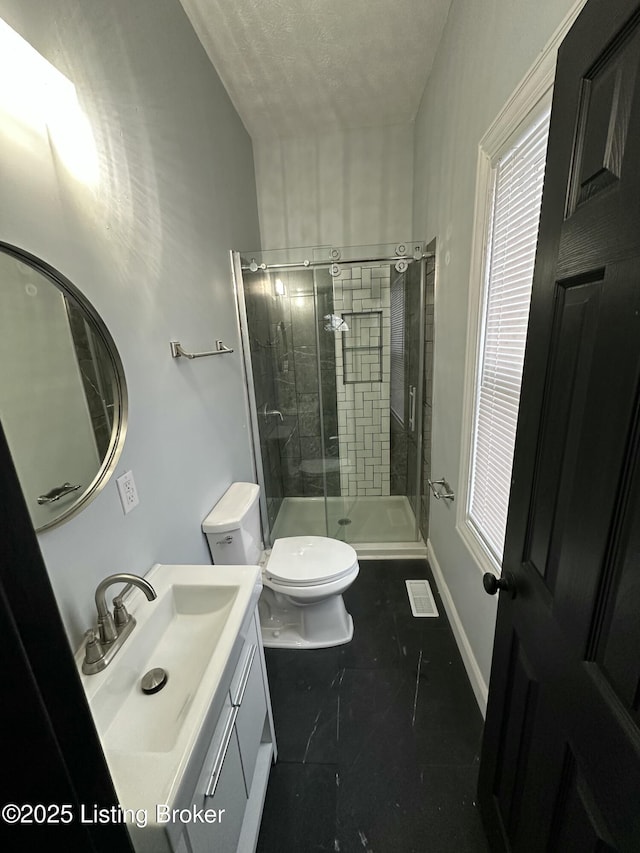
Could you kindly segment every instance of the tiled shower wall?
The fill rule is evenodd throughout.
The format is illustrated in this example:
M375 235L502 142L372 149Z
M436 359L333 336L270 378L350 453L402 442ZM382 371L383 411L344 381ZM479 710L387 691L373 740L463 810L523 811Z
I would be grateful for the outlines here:
M350 330L335 332L336 386L340 460L340 487L342 496L373 495L390 495L390 270L388 266L354 267L341 269L339 275L334 278L334 312L339 317L344 316ZM365 336L359 329L364 325L359 318L348 315L376 312ZM380 316L381 340L370 334Z

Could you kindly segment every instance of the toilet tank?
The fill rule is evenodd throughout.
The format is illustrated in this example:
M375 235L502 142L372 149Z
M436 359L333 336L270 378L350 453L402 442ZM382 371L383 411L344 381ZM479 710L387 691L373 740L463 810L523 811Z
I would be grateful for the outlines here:
M213 563L221 565L257 565L261 552L261 530L258 497L260 489L257 484L240 482L231 485L202 523L202 529L206 536Z

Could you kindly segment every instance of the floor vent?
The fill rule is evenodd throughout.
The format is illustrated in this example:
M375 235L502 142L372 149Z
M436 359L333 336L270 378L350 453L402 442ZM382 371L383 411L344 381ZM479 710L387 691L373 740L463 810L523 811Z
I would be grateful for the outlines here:
M407 580L405 581L412 612L414 617L438 617L439 615L429 582L426 580L418 579L420 580Z

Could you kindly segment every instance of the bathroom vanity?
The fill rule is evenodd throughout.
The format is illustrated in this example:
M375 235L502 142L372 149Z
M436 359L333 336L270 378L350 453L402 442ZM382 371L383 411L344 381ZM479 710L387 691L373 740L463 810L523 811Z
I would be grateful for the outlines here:
M136 853L222 853L255 850L271 763L275 760L276 747L257 606L261 590L260 571L256 566L155 566L145 577L154 587L158 600L148 603L136 589L127 599L128 607L138 622L121 650L105 671L82 678ZM168 671L166 685L149 696L140 688L143 675L157 666Z

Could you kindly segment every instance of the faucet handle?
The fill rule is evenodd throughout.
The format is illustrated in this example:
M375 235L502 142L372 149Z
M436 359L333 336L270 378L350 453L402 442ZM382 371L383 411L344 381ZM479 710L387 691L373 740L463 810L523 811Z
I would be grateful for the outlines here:
M86 643L85 648L85 663L94 663L103 658L104 654L100 643L96 635L95 630L90 629L85 632Z
M118 634L112 614L108 612L103 616L99 616L98 621L99 641L104 644L109 644L114 642L117 638Z
M124 591L113 599L113 604L114 608L113 617L115 625L118 631L130 621L131 617L126 608L122 600Z

